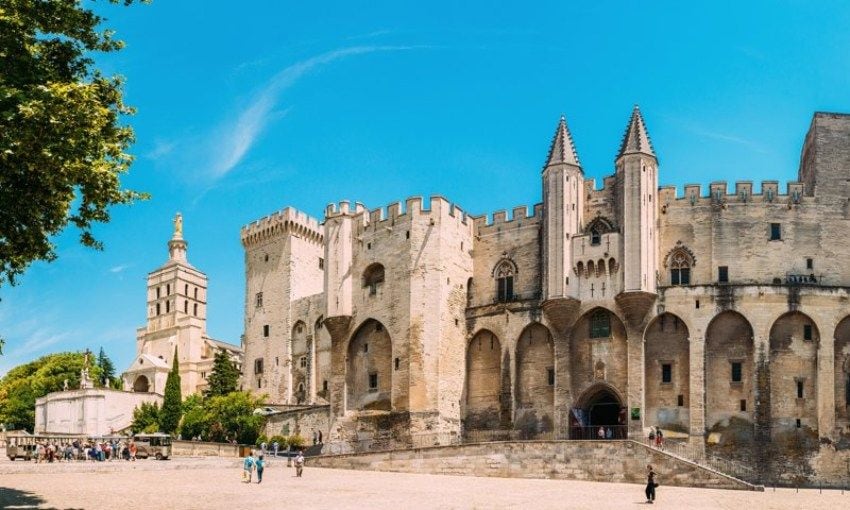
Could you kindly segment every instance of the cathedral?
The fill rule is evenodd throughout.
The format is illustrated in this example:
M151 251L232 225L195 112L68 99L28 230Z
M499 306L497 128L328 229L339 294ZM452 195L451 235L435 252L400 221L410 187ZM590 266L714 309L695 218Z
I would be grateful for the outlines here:
M182 397L202 392L207 386L207 378L211 374L215 353L220 350L227 352L235 365L241 367L241 347L208 337L206 329L207 276L187 261L188 242L183 237L183 216L179 213L175 216L173 236L167 243L169 258L163 265L148 274L146 295L147 323L136 330L136 357L122 375L125 391L164 394L167 375L171 371L174 355L178 355Z
M639 438L653 425L696 445L744 437L752 441L807 437L817 443L846 441L850 415L850 114L815 113L804 141L797 180L781 187L778 181L690 184L682 190L659 184L659 162L643 116L636 105L628 121L611 173L600 185L586 176L565 119L559 121L541 173L542 203L476 217L443 197L413 198L376 209L345 201L327 206L322 220L288 208L244 226L241 232L246 274L243 386L275 403L328 406L328 439L341 443L388 436L402 443L423 434L473 435L509 431L527 438L582 439L602 428L608 437Z

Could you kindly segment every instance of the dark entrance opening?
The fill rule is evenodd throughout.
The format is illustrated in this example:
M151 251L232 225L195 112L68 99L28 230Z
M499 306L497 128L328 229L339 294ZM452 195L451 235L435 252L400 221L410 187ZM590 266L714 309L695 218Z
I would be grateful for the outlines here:
M578 406L573 409L570 421L570 439L625 439L627 435L625 416L625 408L615 392L606 385L589 389L578 402Z

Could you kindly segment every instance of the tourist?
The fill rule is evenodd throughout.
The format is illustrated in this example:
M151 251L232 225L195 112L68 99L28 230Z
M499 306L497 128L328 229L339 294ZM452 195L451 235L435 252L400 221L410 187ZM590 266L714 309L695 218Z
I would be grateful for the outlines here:
M659 449L663 449L663 435L662 431L659 426L655 428L657 429L656 436L656 445Z
M312 435L312 444L314 445L318 444L318 435L314 428Z
M257 473L257 482L258 484L262 482L263 471L265 466L264 456L261 454L255 462L256 469Z
M298 454L295 458L296 476L301 477L302 476L303 468L305 460L303 454L303 450L299 450Z
M655 499L656 493L655 489L658 485L655 481L656 474L653 469L651 465L647 465L647 485L645 491L646 496L647 500L647 504L653 504Z
M649 446L654 446L655 442L655 431L654 427L650 426L650 429L648 437Z
M266 442L262 442L260 446L262 454L265 454L266 452L267 444Z
M130 460L132 461L136 461L137 447L134 441L131 441L129 445Z
M274 441L272 446L273 448L274 456L277 457L279 448L279 444L278 441Z
M608 427L607 426L605 435L606 439L612 439L613 437L613 432L611 428L612 427Z
M250 483L251 481L254 464L254 460L253 456L250 452L245 458L243 462L243 472L242 479L243 477L243 482Z
M600 426L597 432L597 438L600 439L605 439L605 431L603 427L601 426Z
M318 432L318 444L322 444L323 442L323 437L322 432L320 429Z

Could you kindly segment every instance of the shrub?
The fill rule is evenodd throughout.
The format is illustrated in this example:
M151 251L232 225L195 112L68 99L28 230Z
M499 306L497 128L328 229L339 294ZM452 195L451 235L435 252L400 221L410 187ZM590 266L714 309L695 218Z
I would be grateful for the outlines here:
M287 438L287 443L292 449L296 449L303 448L306 443L305 439L299 435L292 435Z

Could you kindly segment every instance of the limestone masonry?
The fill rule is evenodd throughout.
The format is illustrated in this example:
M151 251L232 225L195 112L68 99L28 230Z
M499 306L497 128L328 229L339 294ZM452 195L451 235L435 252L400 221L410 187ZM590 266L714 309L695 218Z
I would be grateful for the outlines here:
M802 465L797 475L845 473L850 426L850 114L816 113L804 142L797 181L780 188L778 181L737 181L731 191L726 182L685 185L683 192L659 184L657 157L640 110L633 108L613 169L600 188L585 176L565 119L559 121L542 173L542 204L473 217L442 197L414 198L371 211L357 202L328 205L322 221L288 207L242 228L246 275L243 386L269 395L272 403L330 405L329 442L354 448L365 440L413 444L426 434L471 436L510 430L520 438L595 438L600 427L614 438L642 438L647 426L658 426L700 445L783 472L782 461Z

